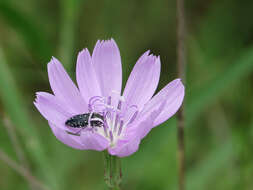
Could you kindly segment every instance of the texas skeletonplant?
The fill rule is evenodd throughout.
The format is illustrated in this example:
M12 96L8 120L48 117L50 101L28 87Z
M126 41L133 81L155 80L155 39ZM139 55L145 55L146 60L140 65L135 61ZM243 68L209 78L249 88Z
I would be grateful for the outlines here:
M91 56L87 48L78 54L76 69L76 78L78 87L73 83L61 64L56 58L52 58L48 65L48 74L50 84L53 94L45 92L37 92L34 104L40 112L47 120L56 138L65 144L74 148L84 150L91 149L99 151L108 150L109 154L121 157L130 155L137 151L141 140L149 133L151 129L165 121L173 115L174 115L181 105L184 97L184 87L179 78L167 84L160 92L153 96L159 81L161 64L160 58L151 54L147 51L139 58L132 71L129 77L124 90L122 94L122 70L120 52L114 40L98 41Z

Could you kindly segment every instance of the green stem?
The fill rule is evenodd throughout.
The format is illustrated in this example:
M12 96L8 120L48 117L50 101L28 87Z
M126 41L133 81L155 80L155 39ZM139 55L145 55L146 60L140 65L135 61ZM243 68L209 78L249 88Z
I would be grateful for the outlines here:
M104 153L105 166L104 179L106 183L110 189L111 190L120 190L120 185L122 180L122 176L121 165L120 159L119 157L110 155L106 150Z

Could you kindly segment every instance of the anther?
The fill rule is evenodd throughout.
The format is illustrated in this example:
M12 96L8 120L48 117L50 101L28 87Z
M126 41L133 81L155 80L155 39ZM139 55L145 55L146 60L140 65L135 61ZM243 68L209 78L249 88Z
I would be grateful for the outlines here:
M108 130L107 132L108 128L108 125L106 121L105 121L103 125L104 132L106 136L107 138L108 136Z
M110 129L109 135L110 133L110 139L112 143L113 141L113 134L111 130Z
M118 123L119 121L119 115L117 114L115 119L114 130L114 134L116 132Z
M138 111L136 111L131 118L127 124L131 124L136 118L138 114Z
M105 114L106 121L108 121L108 119L111 120L111 114L108 110Z
M121 110L122 102L121 100L120 100L117 107L118 110Z
M119 137L122 131L123 125L123 123L124 125L123 120L120 121L120 126L118 131L118 135Z

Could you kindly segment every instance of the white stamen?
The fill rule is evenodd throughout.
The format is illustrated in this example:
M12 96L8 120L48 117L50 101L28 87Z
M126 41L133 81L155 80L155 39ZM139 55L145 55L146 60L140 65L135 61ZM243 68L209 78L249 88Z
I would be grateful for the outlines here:
M96 96L92 97L89 101L90 114L89 119L89 126L91 126L91 121L98 121L103 123L102 127L95 127L98 133L102 135L106 138L113 144L110 145L113 145L117 140L121 138L122 134L124 131L124 129L127 125L132 123L136 118L138 114L138 106L134 105L129 106L126 102L124 97L119 94L121 93L114 91L113 90L113 95L106 98L100 96ZM99 118L91 118L93 113L99 113L103 115L103 119ZM129 118L128 121L124 121L125 117ZM116 104L115 106L113 102L118 102L117 106Z

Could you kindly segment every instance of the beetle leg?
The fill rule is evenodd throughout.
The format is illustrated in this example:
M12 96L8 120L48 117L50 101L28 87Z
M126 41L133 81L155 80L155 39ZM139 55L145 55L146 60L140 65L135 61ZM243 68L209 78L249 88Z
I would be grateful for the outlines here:
M73 132L66 131L68 134L76 136L80 136L80 133L82 129L76 133L71 133Z

